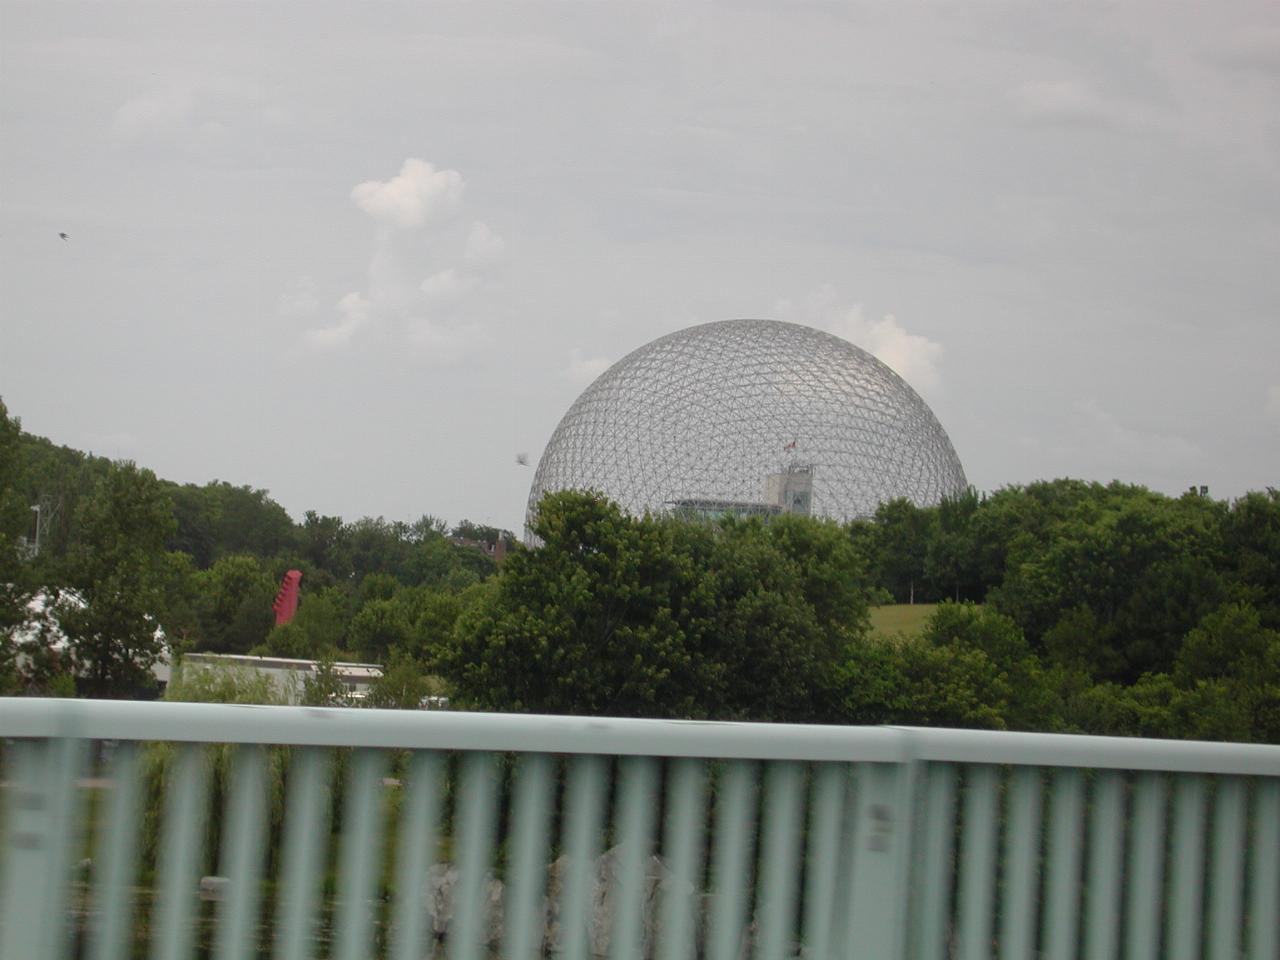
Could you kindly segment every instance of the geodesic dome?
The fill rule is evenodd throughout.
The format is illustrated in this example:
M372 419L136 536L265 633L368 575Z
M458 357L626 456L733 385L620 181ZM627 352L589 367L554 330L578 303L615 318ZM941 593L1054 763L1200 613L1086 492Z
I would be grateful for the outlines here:
M691 327L654 340L618 361L586 388L564 415L543 453L530 488L528 522L544 492L567 489L595 490L606 494L632 515L672 511L704 516L802 512L843 521L872 515L880 503L899 497L927 506L967 488L965 473L945 431L921 397L884 363L847 341L807 326L767 320L730 320Z

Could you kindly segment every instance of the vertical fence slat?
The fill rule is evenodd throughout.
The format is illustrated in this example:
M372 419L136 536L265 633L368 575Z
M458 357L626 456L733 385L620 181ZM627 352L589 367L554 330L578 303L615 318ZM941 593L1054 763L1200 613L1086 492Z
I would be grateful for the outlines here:
M1156 773L1143 773L1138 776L1134 791L1132 839L1127 880L1126 933L1125 960L1155 960L1159 953L1160 941L1159 927L1162 880L1165 808L1165 792L1163 776Z
M131 954L133 903L131 889L137 877L137 846L140 811L140 766L138 745L131 742L120 742L114 749L110 772L110 793L106 823L99 840L95 872L94 894L96 902L90 957L94 960L123 960Z
M544 917L542 909L550 817L553 759L545 754L531 754L522 758L518 767L511 811L510 833L513 854L506 892L503 954L504 960L534 960L541 955ZM402 960L420 960L421 952L405 956Z
M631 960L640 956L642 939L641 913L646 897L646 868L652 845L656 784L656 763L650 757L629 757L621 761L617 802L616 828L618 832L619 845L616 872L611 884L610 897L613 908L613 927L610 933L610 960Z
M914 803L914 785L918 764L909 762L889 763L878 762L860 765L859 808L853 869L851 928L846 938L851 956L859 958L899 957L904 949L912 851L911 834L916 818Z
M1173 960L1197 960L1202 954L1201 946L1204 879L1205 779L1202 775L1182 774L1175 780L1173 839L1170 868L1172 872L1166 948L1165 953Z
M219 960L237 960L250 956L256 943L260 901L260 879L265 849L264 839L267 815L266 794L265 757L261 746L242 746L237 749L232 771L225 823L219 872L229 880L227 893L219 904L217 935L214 956Z
M565 821L568 837L561 883L558 919L559 925L560 950L564 960L586 960L588 953L588 924L590 917L589 902L595 881L594 866L599 849L602 814L606 784L605 760L596 756L585 755L574 758L570 768Z
M659 955L664 960L693 960L696 950L694 925L696 906L701 903L706 787L706 768L702 760L679 759L672 761L669 775L667 821L665 832L665 859L671 871L670 884L660 892Z
M1090 859L1085 930L1085 955L1088 960L1114 960L1119 940L1120 908L1120 886L1123 846L1125 784L1121 774L1111 771L1100 773L1095 788L1090 841Z
M808 846L804 909L803 940L809 956L826 960L830 956L831 934L834 918L836 878L840 848L840 826L844 810L847 769L844 764L822 763L815 768Z
M71 862L75 840L80 836L79 799L76 781L83 771L87 742L70 737L37 742L21 742L11 745L5 830L3 895L0 934L0 957L61 958L69 945L68 907Z
M745 761L734 761L727 764L718 786L715 834L713 888L709 934L709 960L735 960L739 955L746 924L747 879L751 870L755 815L756 764Z
M852 762L847 764L846 788L847 798L842 824L836 896L836 911L837 921L834 925L833 936L837 947L832 952L833 958L848 960L854 956L856 936L856 921L854 901L858 847L861 841L860 830L862 813L861 806L861 782L865 777L864 764Z
M1038 876L1041 839L1042 771L1034 767L1018 767L1011 775L1008 791L1007 825L1004 846L1004 867L1000 956L1006 960L1017 960L1033 956L1036 939Z
M373 946L373 902L380 871L383 824L382 781L386 767L386 758L381 750L361 748L355 751L346 770L347 783L343 799L339 862L338 899L336 906L335 957L339 960L365 960L371 955Z
M317 748L295 748L288 779L280 887L277 906L275 957L279 960L311 960L315 952L315 934L324 861L328 848L331 802L330 792L331 756L327 751Z
M417 751L411 757L406 775L396 853L397 892L393 915L392 960L422 960L426 913L426 897L428 873L436 848L444 770L444 758L434 751Z
M455 889L454 915L448 938L450 960L474 960L481 956L487 913L487 883L493 844L493 828L496 818L496 780L495 757L490 753L476 752L463 757L458 805L455 814L455 833L458 838L458 879Z
M762 813L764 829L761 870L758 899L758 920L759 940L755 956L761 960L781 960L795 931L797 882L800 832L801 796L803 785L803 768L797 763L782 761L770 764L766 781L766 800Z
M165 777L167 800L162 828L161 855L158 890L160 898L154 909L157 919L152 957L156 960L186 960L193 955L194 924L193 917L201 855L205 846L209 797L209 763L206 749L202 745L190 744L181 746Z
M1257 780L1255 790L1253 822L1255 833L1252 849L1249 939L1248 947L1250 960L1274 960L1280 953L1280 778L1271 777Z
M1054 772L1051 799L1051 830L1049 839L1048 882L1046 897L1047 909L1045 939L1048 960L1074 960L1077 950L1077 937L1081 892L1080 888L1084 790L1083 775L1079 769L1067 769Z
M1238 960L1239 956L1246 816L1244 784L1238 776L1219 779L1213 810L1213 849L1209 895L1210 899L1208 926L1208 957L1212 960Z
M998 782L996 768L986 765L976 765L968 769L961 839L961 865L957 941L961 960L981 960L992 955L992 914L995 877L996 826Z
M955 830L955 765L947 763L930 763L927 768L926 800L919 886L920 908L917 945L914 955L921 960L941 960L949 954L948 947L953 869L952 861Z

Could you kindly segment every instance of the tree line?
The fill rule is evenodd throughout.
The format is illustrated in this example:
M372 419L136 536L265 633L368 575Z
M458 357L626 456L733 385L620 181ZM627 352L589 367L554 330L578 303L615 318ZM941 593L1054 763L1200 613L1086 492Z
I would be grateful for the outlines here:
M250 653L323 660L410 661L421 666L427 648L497 568L488 548L511 533L465 520L453 526L430 515L409 523L367 517L352 521L308 511L299 524L263 490L216 481L201 485L171 483L136 465L88 455L25 433L0 401L0 641L0 692L118 697L147 695L153 665L167 647L175 658L185 652ZM272 603L286 570L303 570L303 601L292 623L275 627Z
M1130 484L1055 480L959 496L932 508L895 500L850 525L793 516L700 523L668 517L630 517L602 496L567 491L544 499L533 524L540 546L512 551L500 572L485 552L454 544L449 535L490 543L511 534L465 522L453 528L428 515L410 524L367 518L351 522L310 512L298 524L264 491L222 483L177 486L131 464L107 462L28 435L0 408L0 630L17 622L38 590L55 595L67 648L53 657L36 642L24 656L11 641L0 655L0 680L9 691L128 697L146 685L160 627L174 649L266 653L315 659L356 658L387 664L387 680L373 698L381 706L410 706L445 688L457 705L497 710L840 723L896 723L1280 742L1280 492L1270 488L1225 503L1195 491L1173 498ZM888 602L941 602L921 633L883 637L869 629L869 609ZM283 572L303 570L302 602L294 622L275 628L270 603ZM19 539L31 524L31 504L51 504L40 554L24 556Z

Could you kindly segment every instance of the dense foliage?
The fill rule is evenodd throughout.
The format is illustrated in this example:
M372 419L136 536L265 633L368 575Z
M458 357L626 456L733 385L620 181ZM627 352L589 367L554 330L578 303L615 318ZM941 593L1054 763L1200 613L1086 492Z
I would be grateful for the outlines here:
M489 599L463 617L439 664L466 702L487 708L617 715L803 720L826 708L842 650L865 630L866 604L861 559L840 527L799 517L782 517L767 525L754 521L730 522L714 527L656 518L631 519L605 499L577 493L557 493L543 500L534 529L543 546L511 557Z
M1280 742L1280 491L1253 492L1229 504L1193 491L1174 499L1132 485L1060 480L1006 488L983 499L974 494L926 510L901 501L884 505L872 520L852 525L851 534L871 559L875 582L899 600L954 600L983 603L983 609L943 606L923 637L880 650L863 649L847 681L856 692L858 676L880 675L865 682L884 685L887 677L921 675L920 661L947 649L957 656L986 655L1011 686L1009 700L995 686L974 700L987 709L1001 707L984 725L1102 733ZM1017 636L998 657L971 630L984 619ZM849 720L876 717L864 693L849 704ZM879 709L900 701L882 692L869 697ZM983 675L979 670L954 689L978 689ZM906 723L911 714L898 709L878 716ZM934 714L924 709L914 715L934 723ZM902 689L921 689L904 679Z
M1133 485L1057 480L967 495L928 509L897 500L847 527L797 516L703 524L656 517L630 518L602 497L578 493L551 494L537 513L538 548L513 549L500 573L485 548L511 535L465 521L452 528L429 515L412 524L365 518L352 522L310 511L297 524L266 492L216 481L202 486L170 484L131 464L108 462L28 436L0 406L0 638L0 691L129 696L144 691L163 636L171 649L263 653L321 660L360 658L388 665L371 704L410 707L446 692L456 704L484 709L849 723L901 723L1280 742L1280 492L1270 488L1226 503L1195 492L1174 499ZM867 627L871 604L944 601L919 635L874 636ZM283 573L293 567L304 572L302 603L292 624L274 628L270 604ZM33 505L40 506L40 550L32 554Z
M181 485L159 479L149 470L84 454L24 433L0 402L0 691L114 697L145 696L153 686L151 666L164 650L267 654L308 659L361 659L385 662L391 656L425 676L431 652L451 633L454 620L497 566L486 547L511 534L465 521L453 528L429 515L411 524L366 517L352 522L308 511L299 524L264 491L219 481ZM294 622L276 628L271 605L285 570L303 570L303 599Z

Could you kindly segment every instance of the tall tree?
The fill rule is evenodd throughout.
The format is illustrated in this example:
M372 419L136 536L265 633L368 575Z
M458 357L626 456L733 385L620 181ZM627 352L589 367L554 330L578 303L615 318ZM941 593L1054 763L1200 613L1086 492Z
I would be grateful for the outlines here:
M24 620L31 587L28 570L23 562L23 536L30 517L29 506L20 492L20 484L22 467L19 455L21 431L19 420L9 417L7 409L0 398L0 694L9 692L15 686L15 650L9 638L10 631Z
M79 691L89 696L126 697L151 684L150 668L163 652L163 641L157 616L164 604L165 544L174 527L172 502L153 473L128 462L113 463L92 497L82 505L77 525L78 539L68 561L69 582L84 603L64 597L60 604L60 622L67 637Z
M274 622L271 604L277 588L277 582L263 562L253 554L234 554L219 558L209 569L198 574L199 593L198 610L201 634L199 648L216 652L245 653L264 641Z
M933 512L919 507L909 501L901 498L879 505L874 518L876 533L875 541L878 560L878 582L890 591L898 602L913 602L929 598L924 595L925 562L934 519Z

